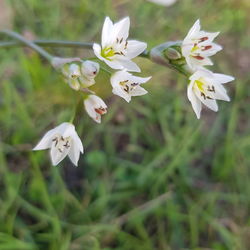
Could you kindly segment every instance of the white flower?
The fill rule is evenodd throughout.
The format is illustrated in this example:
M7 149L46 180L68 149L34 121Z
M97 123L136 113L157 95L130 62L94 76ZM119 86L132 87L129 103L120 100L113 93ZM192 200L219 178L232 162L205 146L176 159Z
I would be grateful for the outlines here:
M126 69L129 71L140 72L140 68L138 67L136 63L132 62L131 60L142 53L146 48L148 44L134 40L127 40L129 33L130 19L127 17L114 24L109 17L106 17L103 27L102 32L102 39L101 46L95 43L93 46L94 53L99 59L103 61L113 69Z
M208 65L213 65L213 64L209 57L215 54L223 48L212 41L218 36L219 32L211 33L203 31L200 30L200 22L198 19L190 30L188 34L183 41L182 46L182 53L185 58L188 65L192 70L196 70L198 67Z
M168 6L172 5L177 1L175 0L147 0L153 3L160 4L158 5Z
M196 115L199 120L202 107L202 103L212 110L216 112L218 111L218 107L216 101L217 100L231 101L227 94L226 90L222 84L233 81L234 77L222 74L218 74L202 68L196 71L190 78L190 82L187 90L187 94L188 98L192 105L193 109Z
M81 71L84 76L89 79L94 79L99 72L100 67L98 63L91 61L87 60L83 62L81 66Z
M84 104L86 111L91 118L98 123L101 123L101 116L107 113L107 106L101 98L95 95L90 95L84 100Z
M54 166L58 164L68 155L73 164L77 166L80 154L80 152L83 153L83 146L81 141L75 130L75 126L73 124L65 122L53 129L49 131L45 134L41 140L33 150L42 150L50 148L50 154L52 162Z
M112 75L111 80L111 84L113 88L112 93L113 91L113 94L117 95L123 98L128 102L130 102L132 96L139 96L144 95L148 93L145 89L140 86L141 84L146 82L152 78L148 77L144 78L135 76L131 74L124 70L120 71L118 71Z

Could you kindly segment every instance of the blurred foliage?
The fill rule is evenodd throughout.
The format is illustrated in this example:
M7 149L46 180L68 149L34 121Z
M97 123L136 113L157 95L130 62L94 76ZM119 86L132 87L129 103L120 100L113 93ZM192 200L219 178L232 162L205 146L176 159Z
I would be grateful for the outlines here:
M23 249L78 250L119 249L123 250L180 249L218 249L250 249L250 223L249 219L250 191L249 169L250 161L250 83L250 24L250 5L248 0L181 0L167 9L142 0L75 0L71 1L63 0L6 0L1 6L0 13L9 13L7 24L0 23L31 38L57 39L83 41L99 41L102 24L105 16L109 14L115 21L128 14L132 18L131 37L145 41L152 47L167 40L178 40L184 37L196 19L200 17L204 30L222 32L217 41L226 48L213 58L216 62L213 70L236 76L237 80L227 86L232 100L229 104L220 102L220 111L217 113L204 109L201 120L197 120L186 97L187 80L176 73L141 58L136 61L142 66L143 76L154 75L153 79L145 86L149 91L148 95L136 98L129 104L118 97L110 96L110 86L108 76L102 72L98 77L95 89L101 96L104 92L110 108L101 125L95 124L83 111L76 124L86 150L80 160L79 167L75 168L67 159L57 167L51 167L47 152L35 152L30 151L45 131L69 119L77 98L77 93L70 89L55 71L35 53L27 49L16 48L9 50L1 49L0 72L0 187L0 249ZM56 55L90 57L92 53L83 49L61 49L48 50Z

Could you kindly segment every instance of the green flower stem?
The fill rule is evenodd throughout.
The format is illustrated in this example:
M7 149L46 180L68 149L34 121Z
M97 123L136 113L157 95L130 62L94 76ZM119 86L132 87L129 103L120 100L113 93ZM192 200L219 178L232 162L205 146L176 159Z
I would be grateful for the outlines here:
M75 48L79 48L92 49L94 43L90 42L82 42L70 41L52 40L35 40L31 43L44 47L56 47ZM15 47L24 46L25 44L19 41L13 41L9 42L0 42L0 48L10 48ZM140 54L140 57L149 58L149 53L148 51L144 51L144 52Z
M19 42L16 42L17 45L25 45L33 49L46 59L51 62L51 61L53 58L54 57L42 48L36 44L31 41L30 41L26 39L22 36L15 32L8 30L1 30L0 33L8 36L18 41ZM13 44L15 44L16 43L14 42L10 42ZM7 44L6 42L5 45Z

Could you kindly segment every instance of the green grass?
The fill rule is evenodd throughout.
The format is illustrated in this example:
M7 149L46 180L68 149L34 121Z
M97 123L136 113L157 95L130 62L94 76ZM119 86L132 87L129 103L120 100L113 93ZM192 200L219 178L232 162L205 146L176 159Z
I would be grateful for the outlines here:
M217 41L226 48L214 57L215 65L212 70L235 76L237 80L227 85L232 101L228 103L219 102L220 110L217 114L204 108L201 120L197 120L186 97L187 80L175 72L142 59L136 61L142 66L143 76L153 75L153 79L144 86L150 91L148 95L136 98L129 104L118 97L112 96L108 76L100 72L95 89L109 103L109 110L101 125L95 124L83 111L76 121L77 130L83 141L85 152L76 168L66 159L57 167L52 168L47 151L31 152L32 148L47 130L70 118L77 95L50 66L35 53L19 48L9 50L1 49L0 72L0 250L30 249L69 250L92 250L105 249L130 250L209 249L224 250L229 249L242 250L250 248L250 222L249 218L250 198L250 111L249 107L250 89L250 39L249 16L250 6L247 0L211 0L207 1L181 0L174 6L165 8L143 1L115 0L81 0L75 1L59 0L7 0L5 6L10 8L12 15L10 26L17 32L27 32L36 38L87 41L99 41L102 23L106 14L116 20L128 14L132 19L131 37L148 42L150 48L170 39L177 40L182 39L196 19L200 18L205 30L222 32ZM89 57L93 55L86 50L62 49L50 50L57 55Z

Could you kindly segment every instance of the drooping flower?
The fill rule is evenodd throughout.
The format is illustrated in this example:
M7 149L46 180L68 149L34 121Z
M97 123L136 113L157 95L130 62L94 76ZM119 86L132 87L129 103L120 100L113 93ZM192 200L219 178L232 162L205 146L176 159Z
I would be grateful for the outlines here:
M120 71L118 71L112 75L111 79L111 83L113 90L112 89L113 94L117 95L123 98L128 102L130 102L132 96L139 96L147 94L148 92L143 88L140 85L146 82L152 78L150 77L146 77L144 78L135 76L128 72L124 70Z
M81 64L77 62L77 63L66 64L62 66L62 71L64 76L70 87L74 89L74 90L78 90L82 87L83 88L87 88L95 84L95 78L99 71L99 64L95 62L89 61L88 60L81 63Z
M129 71L140 72L140 68L131 60L142 53L146 49L147 45L146 43L134 40L127 40L129 33L130 21L129 17L127 17L114 24L109 17L106 17L103 27L102 32L102 40L101 45L95 43L93 46L94 53L99 59L103 61L109 66L114 69L126 69Z
M203 68L199 68L190 78L190 82L188 86L187 93L188 98L192 105L194 112L199 120L202 107L202 103L210 109L216 112L218 111L218 106L216 100L231 101L223 85L225 83L233 81L234 77L222 74L214 73L210 71Z
M83 153L84 151L82 143L80 139L75 130L75 126L73 124L65 122L51 130L47 132L33 150L43 150L51 148L50 149L50 155L53 166L57 165L68 155L70 159L76 167L78 165L78 161L80 156L80 152Z
M168 6L172 5L177 1L175 0L147 0L153 3L160 4L158 5Z
M103 100L99 97L95 95L90 95L84 100L84 104L86 111L91 118L98 123L101 123L101 116L107 113L107 106Z
M209 57L215 54L223 48L221 46L213 42L213 41L219 34L219 32L212 33L199 30L201 29L200 22L201 21L197 20L190 30L185 38L182 43L182 53L186 60L187 64L192 70L196 70L199 67L207 65L214 65Z

